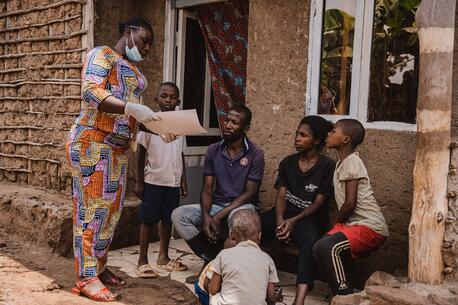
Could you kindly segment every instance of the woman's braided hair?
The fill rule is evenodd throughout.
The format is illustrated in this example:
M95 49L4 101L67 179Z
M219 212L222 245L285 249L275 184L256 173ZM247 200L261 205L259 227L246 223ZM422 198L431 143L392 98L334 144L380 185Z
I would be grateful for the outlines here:
M120 23L118 26L119 35L122 36L125 32L127 28L145 28L143 29L150 31L153 35L154 33L153 29L151 25L151 24L141 17L135 17Z

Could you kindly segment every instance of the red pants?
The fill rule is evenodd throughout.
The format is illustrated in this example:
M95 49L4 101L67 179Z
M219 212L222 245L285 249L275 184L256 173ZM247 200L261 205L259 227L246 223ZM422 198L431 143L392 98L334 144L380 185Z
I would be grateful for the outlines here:
M334 225L332 229L325 234L330 235L334 234L338 232L342 232L346 237L349 241L352 255L353 258L363 257L372 252L378 249L385 242L386 238L365 225L355 225L347 226L341 223L337 223L339 224Z
M351 273L351 263L354 258L362 257L379 248L386 241L384 237L366 226L360 225L347 226L342 224L336 224L328 233L315 243L313 253L318 273L328 283L332 293L341 295L353 293L353 285L351 277L348 273Z

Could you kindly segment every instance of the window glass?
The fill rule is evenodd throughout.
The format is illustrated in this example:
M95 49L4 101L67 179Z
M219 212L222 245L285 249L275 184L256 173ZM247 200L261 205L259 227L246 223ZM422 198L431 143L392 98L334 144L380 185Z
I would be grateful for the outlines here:
M416 123L416 109L419 63L419 45L418 36L415 30L415 14L421 0L376 0L374 15L370 72L370 81L368 111L368 121L393 121L411 123Z
M217 142L221 140L221 137L219 136L186 136L187 144L187 146L192 147L210 146L212 144Z
M197 114L201 125L205 128L219 128L214 98L212 89L207 91L206 82L207 71L206 56L206 51L204 39L199 23L196 18L186 17L185 55L184 66L184 79L183 84L184 92L182 100L183 102L182 109L196 109ZM214 136L203 135L201 136L187 136L186 139L187 146L191 147L206 146L216 141L220 137ZM209 120L205 121L205 111L209 111ZM205 105L206 101L210 103L210 105Z
M356 0L326 0L324 6L324 10L322 30L321 63L319 102L318 103L318 114L332 114L349 115L353 56L355 22Z
M203 126L204 111L205 89L206 57L206 53L204 40L198 21L192 18L186 18L186 42L185 57L184 82L183 109L196 109L200 122Z

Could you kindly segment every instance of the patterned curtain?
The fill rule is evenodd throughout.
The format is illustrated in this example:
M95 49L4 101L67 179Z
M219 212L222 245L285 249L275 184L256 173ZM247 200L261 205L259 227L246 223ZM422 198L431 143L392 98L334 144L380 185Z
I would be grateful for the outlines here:
M246 95L246 79L247 59L248 37L248 21L249 7L248 0L232 0L219 3L199 6L196 10L198 15L204 38L207 49L215 103L220 127L230 107L235 104L244 104Z

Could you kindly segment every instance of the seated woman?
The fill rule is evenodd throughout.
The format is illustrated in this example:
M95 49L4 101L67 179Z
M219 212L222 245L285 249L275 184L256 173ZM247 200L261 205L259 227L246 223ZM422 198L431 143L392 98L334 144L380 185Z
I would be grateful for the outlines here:
M333 195L333 188L332 184L335 162L320 153L325 143L327 134L333 129L332 124L319 116L306 116L301 121L296 131L295 142L295 147L298 152L283 159L280 164L278 176L275 186L277 190L276 204L275 208L261 215L262 231L262 243L275 238L287 242L291 240L299 247L299 254L295 299L293 305L303 305L308 292L313 289L315 277L315 268L312 253L313 245L325 233L327 221L326 208L328 200Z

